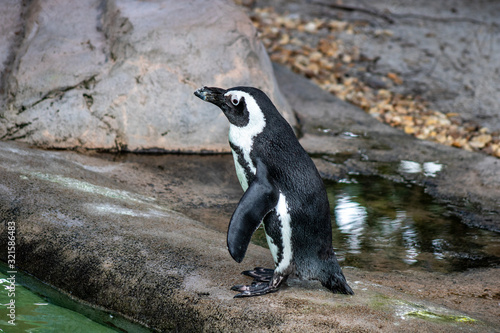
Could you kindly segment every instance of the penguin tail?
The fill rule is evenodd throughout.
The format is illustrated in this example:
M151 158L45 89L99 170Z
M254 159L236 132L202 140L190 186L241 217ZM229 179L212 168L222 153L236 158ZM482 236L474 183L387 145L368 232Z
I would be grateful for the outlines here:
M354 295L354 293L350 286L348 285L346 280L342 273L339 274L341 275L335 274L331 275L327 280L321 281L320 281L322 285L334 293L345 294L350 295Z
M319 254L319 262L317 266L319 270L316 276L322 285L334 293L338 293L342 294L353 295L354 293L350 286L347 283L346 279L336 258L336 256L331 245L329 246L325 246Z

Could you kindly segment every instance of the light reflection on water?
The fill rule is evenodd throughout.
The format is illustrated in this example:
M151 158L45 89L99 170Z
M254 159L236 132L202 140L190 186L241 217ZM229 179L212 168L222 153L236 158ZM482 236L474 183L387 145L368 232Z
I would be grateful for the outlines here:
M338 228L341 232L347 235L348 251L352 253L360 253L361 243L360 237L362 234L367 216L366 209L355 201L348 195L345 194L338 197L335 209L335 216L337 216L337 220L336 220Z
M443 165L436 162L426 162L422 164L412 161L402 160L397 170L401 173L408 173L412 174L417 173L423 173L427 177L435 177L443 169Z
M402 236L404 244L406 254L403 259L404 262L410 265L415 263L419 260L416 259L420 252L417 236L416 230L410 225L403 227Z

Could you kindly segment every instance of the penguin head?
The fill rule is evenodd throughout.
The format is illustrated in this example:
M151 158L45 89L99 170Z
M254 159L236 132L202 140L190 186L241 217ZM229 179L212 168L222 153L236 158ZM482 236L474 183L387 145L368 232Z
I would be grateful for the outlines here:
M221 109L232 125L239 127L245 127L250 124L251 125L257 121L264 122L265 116L264 114L269 105L275 109L268 97L260 89L249 87L236 87L225 90L220 88L212 87L204 87L195 91L195 95L201 99L216 105Z

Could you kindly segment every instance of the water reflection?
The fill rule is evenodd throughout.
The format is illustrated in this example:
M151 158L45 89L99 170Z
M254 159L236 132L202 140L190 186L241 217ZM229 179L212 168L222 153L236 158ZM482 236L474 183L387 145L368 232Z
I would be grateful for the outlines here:
M437 271L461 271L466 269L500 264L500 235L483 230L467 227L455 218L448 215L445 207L434 202L420 187L408 184L397 184L380 178L370 177L359 177L353 180L336 183L327 181L327 188L332 209L332 217L334 246L340 260L346 265L369 269L385 270L410 268ZM408 164L406 170L418 166ZM426 171L419 165L419 171Z
M412 161L402 160L399 165L398 170L401 173L408 173L413 174L422 173L428 177L434 177L443 169L443 165L436 162L426 162L422 164Z
M417 237L417 233L415 229L410 225L404 227L402 233L403 243L405 250L405 257L402 259L405 263L410 265L415 263L419 260L416 259L420 252L419 245Z
M352 253L360 253L361 243L361 236L366 223L367 214L365 208L353 200L354 199L347 194L339 196L335 209L335 214L337 217L337 225L340 231L347 235L348 250Z

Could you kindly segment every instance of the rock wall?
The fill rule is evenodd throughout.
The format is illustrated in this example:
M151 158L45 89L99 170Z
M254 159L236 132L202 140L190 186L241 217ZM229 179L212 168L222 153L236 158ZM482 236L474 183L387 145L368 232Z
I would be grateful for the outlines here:
M227 87L242 85L256 86L268 92L290 123L295 123L289 107L277 88L270 62L264 48L256 38L256 31L248 18L235 6L226 0L160 1L136 2L116 0L70 1L20 1L10 0L1 3L0 36L0 139L21 141L44 147L72 149L76 148L139 151L151 151L216 152L228 150L227 139L228 122L217 108L197 100L193 95L194 90L204 85Z

